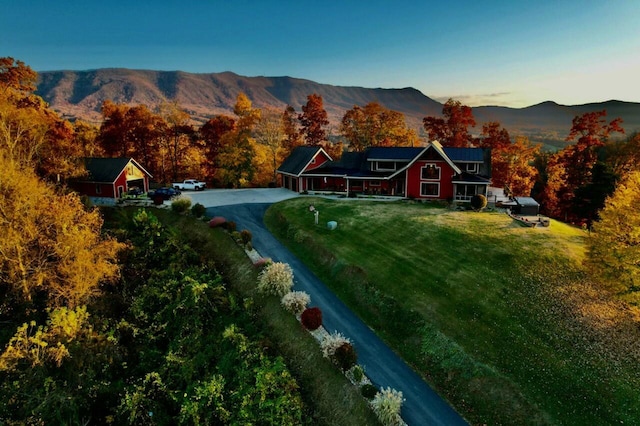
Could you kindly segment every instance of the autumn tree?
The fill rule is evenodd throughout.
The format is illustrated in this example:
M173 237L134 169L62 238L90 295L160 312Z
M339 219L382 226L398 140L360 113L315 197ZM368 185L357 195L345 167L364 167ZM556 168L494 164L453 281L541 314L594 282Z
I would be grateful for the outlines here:
M270 178L267 183L276 183L276 172L278 165L284 160L283 149L283 143L285 136L283 126L282 115L279 111L273 110L266 110L262 112L261 117L256 126L255 134L258 145L256 150L265 152L267 161L262 167L258 167L258 175L265 175L260 170L269 171Z
M199 151L195 141L195 131L189 123L190 119L189 114L185 111L175 102L162 102L158 108L158 113L162 118L166 126L166 131L160 137L161 151L164 155L165 151L169 157L172 180L177 182L179 175L183 174L184 157L197 155L197 151ZM164 161L162 161L162 167L164 170ZM186 164L193 164L192 160Z
M362 151L369 147L376 146L413 146L417 144L418 140L417 134L411 129L407 128L403 114L383 107L378 102L371 102L363 107L355 106L346 112L341 121L340 131L347 140L351 151Z
M10 57L0 57L0 90L5 92L9 90L14 90L25 93L30 93L36 90L37 73L23 62Z
M102 220L98 211L85 211L78 196L74 194L58 195L53 187L41 182L31 170L11 162L4 156L0 156L0 203L0 247L0 285L10 296L5 302L20 300L30 302L37 296L45 298L47 305L75 307L85 302L100 291L99 284L104 280L114 278L118 271L115 254L124 246L114 240L102 237L100 233Z
M323 105L323 100L321 96L317 94L312 94L307 97L307 103L302 106L302 113L298 115L304 137L307 145L319 145L326 140L327 134L325 128L329 125L328 115Z
M234 108L234 112L237 117L236 126L233 130L224 134L221 139L221 148L217 158L217 166L216 175L221 182L225 185L234 187L247 185L252 181L255 171L254 159L255 155L255 140L252 136L252 132L256 124L260 118L260 110L252 108L252 103L245 94L240 93L237 98Z
M539 145L533 146L525 136L518 136L513 144L508 131L496 122L490 122L483 125L482 134L478 141L479 147L491 149L491 178L493 186L505 189L507 194L515 196L530 196L537 177L537 170L533 165L534 160L540 149Z
M82 120L77 120L73 123L74 131L74 143L80 150L82 157L99 157L104 155L104 151L98 143L99 128L97 126Z
M102 106L103 123L100 128L98 140L106 155L114 157L132 157L142 163L146 169L160 180L166 181L167 177L163 176L162 159L160 147L162 139L168 133L168 126L163 117L150 111L145 105L130 106L123 104L115 104L107 99Z
M282 124L285 137L283 144L283 157L287 157L295 148L304 144L303 138L298 126L298 116L293 106L287 105L282 115Z
M621 180L612 196L607 199L597 221L594 225L589 241L588 265L593 273L600 278L604 284L615 292L622 295L627 299L635 303L640 303L640 175L640 171L632 171Z
M500 155L500 160L504 165L507 172L504 184L510 194L514 196L530 196L539 173L533 163L541 148L541 144L533 145L526 136L518 136L513 144L509 145Z
M423 125L430 139L439 141L443 146L458 147L468 147L474 145L473 137L469 132L469 127L475 127L476 123L472 111L471 107L463 105L458 101L450 99L444 104L442 112L443 118L428 116L423 119Z
M222 139L224 135L235 129L235 118L224 115L216 115L203 124L199 130L200 137L204 145L204 153L206 161L206 169L207 177L211 180L215 180L215 172L218 162L218 156L222 148Z
M585 210L585 202L577 197L583 187L593 184L594 168L598 160L598 150L605 145L611 133L619 132L623 133L620 118L607 123L606 118L606 111L602 111L583 114L574 118L572 128L567 140L574 143L561 150L550 158L546 170L547 179L543 194L543 207L549 215L573 222L590 221L596 217L597 210L601 207L587 203L592 206L589 210Z
M83 172L80 159L82 150L74 143L74 130L69 122L60 118L42 99L31 92L35 87L36 73L19 61L15 62L12 58L0 58L0 148L7 159L11 162L35 169L40 176L53 180L77 176Z

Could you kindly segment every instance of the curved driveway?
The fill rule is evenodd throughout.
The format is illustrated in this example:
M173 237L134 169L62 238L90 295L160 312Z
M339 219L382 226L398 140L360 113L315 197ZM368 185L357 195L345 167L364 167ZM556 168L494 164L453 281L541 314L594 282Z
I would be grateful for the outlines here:
M280 188L276 189L211 190L197 193L189 193L194 203L198 202L207 207L208 216L222 216L237 223L239 229L247 229L252 231L254 248L263 256L271 258L275 261L288 263L294 271L294 288L308 293L311 297L312 305L320 307L323 313L323 324L329 332L337 331L351 339L358 354L358 362L365 367L366 374L378 388L390 387L402 392L405 399L401 414L403 419L411 426L434 425L467 425L465 421L383 342L348 308L300 261L269 233L264 225L263 218L268 207L274 202L298 196L298 194Z

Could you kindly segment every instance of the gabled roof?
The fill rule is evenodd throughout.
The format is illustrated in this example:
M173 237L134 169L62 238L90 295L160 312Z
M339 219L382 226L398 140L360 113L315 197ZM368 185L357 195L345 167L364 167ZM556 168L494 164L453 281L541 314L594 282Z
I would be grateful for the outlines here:
M459 174L461 171L446 154L443 150L443 148L440 143L436 141L431 141L426 147L422 148L420 152L404 167L395 172L395 173L389 177L392 177L411 167L420 157L430 149L434 149L443 159L447 164L449 164L454 171Z
M284 161L277 170L279 172L299 176L319 153L323 152L331 161L331 157L319 146L300 146L295 148L292 152Z
M129 163L132 162L137 167L150 177L152 176L149 172L144 169L141 165L131 158L84 158L85 167L89 175L82 180L85 180L94 182L111 183L115 182L118 177Z

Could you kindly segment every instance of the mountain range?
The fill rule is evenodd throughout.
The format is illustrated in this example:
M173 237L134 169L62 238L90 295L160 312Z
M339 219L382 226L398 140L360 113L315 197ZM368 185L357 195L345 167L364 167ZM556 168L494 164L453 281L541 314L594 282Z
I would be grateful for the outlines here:
M47 71L38 73L37 93L64 117L71 120L80 119L96 123L101 122L100 107L105 100L133 105L144 104L152 108L164 101L175 101L190 114L194 122L202 123L215 114L233 115L233 107L239 92L245 93L256 108L274 108L282 110L289 104L299 111L307 101L307 96L314 93L321 95L330 120L330 133L336 134L342 115L355 105L363 106L370 102L377 102L386 108L403 113L409 126L422 133L422 119L426 116L441 116L443 105L413 88L391 89L335 86L291 77L248 77L229 72L199 74L176 71L135 70L118 68L107 68L85 71ZM521 135L528 136L533 142L543 143L548 147L560 147L571 128L573 118L586 112L606 110L608 120L621 117L627 134L640 130L640 103L612 101L579 105L562 105L549 101L523 108L515 108L496 106L472 107L477 126L471 132L480 133L483 123L496 120L509 131L512 136Z

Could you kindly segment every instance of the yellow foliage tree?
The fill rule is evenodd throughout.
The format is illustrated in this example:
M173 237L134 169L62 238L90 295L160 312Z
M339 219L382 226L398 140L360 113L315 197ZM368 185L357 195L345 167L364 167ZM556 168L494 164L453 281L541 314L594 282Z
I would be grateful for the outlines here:
M101 237L102 220L98 211L85 211L79 198L76 194L57 195L54 187L41 182L32 170L23 168L9 160L4 151L0 151L0 211L0 286L16 300L31 301L36 293L45 295L47 305L55 307L60 306L77 307L99 292L99 282L116 278L118 271L116 257L118 252L124 245L112 239Z
M625 176L618 185L613 195L606 200L604 209L600 213L600 220L595 223L589 242L589 251L588 262L594 274L600 277L603 283L614 291L623 295L629 300L640 302L640 171L634 171Z

